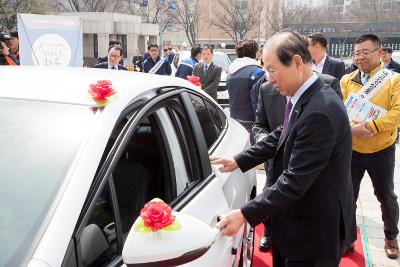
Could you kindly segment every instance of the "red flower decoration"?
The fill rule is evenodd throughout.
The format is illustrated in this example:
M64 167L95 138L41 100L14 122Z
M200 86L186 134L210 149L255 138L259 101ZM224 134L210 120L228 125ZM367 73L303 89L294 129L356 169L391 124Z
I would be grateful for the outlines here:
M107 80L100 80L95 84L90 84L90 88L88 92L94 101L99 104L105 103L108 101L108 97L109 97L115 94L116 92L113 88L111 81Z
M192 83L197 86L202 86L202 82L201 84L200 79L198 76L190 75L188 77L187 75L187 80L188 80Z
M172 224L175 220L175 216L170 214L172 211L170 206L161 200L153 200L144 205L141 211L140 215L143 219L145 227L150 227L153 232L156 232L161 229Z

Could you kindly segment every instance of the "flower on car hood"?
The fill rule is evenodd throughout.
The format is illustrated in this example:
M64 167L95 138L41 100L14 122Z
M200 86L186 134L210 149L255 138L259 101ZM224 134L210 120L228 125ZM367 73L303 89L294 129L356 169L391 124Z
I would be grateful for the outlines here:
M116 94L116 93L110 80L100 80L95 84L90 84L90 88L89 88L88 92L91 98L95 101L97 106L105 106L108 102L108 101L111 96Z
M187 80L188 80L193 84L197 86L200 86L201 88L202 84L200 81L200 78L197 76L193 75L189 75L188 77L187 75Z

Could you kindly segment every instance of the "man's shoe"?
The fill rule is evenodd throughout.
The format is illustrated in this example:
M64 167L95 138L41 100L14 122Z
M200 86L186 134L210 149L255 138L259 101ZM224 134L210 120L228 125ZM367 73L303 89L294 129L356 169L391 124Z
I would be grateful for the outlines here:
M259 245L259 247L260 251L265 252L266 252L271 248L272 242L271 237L263 235L260 240Z
M385 242L384 249L387 257L391 259L397 259L399 256L399 249L397 239L392 240L388 239L385 239Z

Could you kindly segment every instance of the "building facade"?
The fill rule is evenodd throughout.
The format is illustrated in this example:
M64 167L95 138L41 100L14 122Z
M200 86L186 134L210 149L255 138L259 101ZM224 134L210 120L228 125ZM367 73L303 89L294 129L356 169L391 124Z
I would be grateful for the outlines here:
M159 35L159 25L147 23L142 23L140 16L128 15L127 14L100 12L79 12L77 13L64 13L60 15L69 16L79 16L82 20L83 42L83 53L85 65L92 66L97 58L107 55L109 40L117 40L121 42L124 53L123 57L126 65L132 65L132 57L137 54L135 53L138 48L143 55L147 49L148 43L157 43Z

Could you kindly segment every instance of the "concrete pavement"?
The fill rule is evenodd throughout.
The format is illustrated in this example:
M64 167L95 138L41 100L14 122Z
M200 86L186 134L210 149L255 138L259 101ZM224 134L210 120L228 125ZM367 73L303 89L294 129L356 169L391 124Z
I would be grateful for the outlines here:
M357 217L357 222L364 237L363 244L365 246L364 250L366 253L366 259L367 267L373 266L382 267L380 266L391 267L400 266L400 259L394 260L388 259L386 256L383 248L384 244L384 240L383 223L381 217L381 212L379 203L374 195L371 181L367 173L366 173L361 184L359 196L357 203L357 209L356 213ZM400 196L400 145L396 145L396 152L395 175L394 181L395 185L395 192L399 198ZM265 170L257 170L257 187L260 192L264 186L265 180ZM400 235L399 237L399 243L400 241Z

